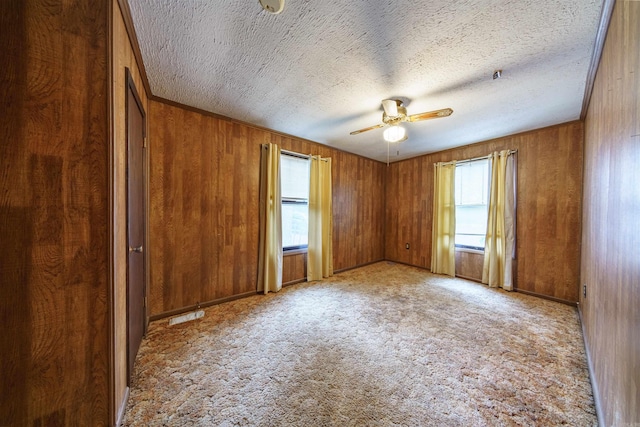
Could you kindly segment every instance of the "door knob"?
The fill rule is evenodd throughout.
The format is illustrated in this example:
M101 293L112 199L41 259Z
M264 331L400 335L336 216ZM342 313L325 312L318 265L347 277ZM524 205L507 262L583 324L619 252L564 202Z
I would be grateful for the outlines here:
M138 247L129 247L129 252L143 253L143 247L142 245Z

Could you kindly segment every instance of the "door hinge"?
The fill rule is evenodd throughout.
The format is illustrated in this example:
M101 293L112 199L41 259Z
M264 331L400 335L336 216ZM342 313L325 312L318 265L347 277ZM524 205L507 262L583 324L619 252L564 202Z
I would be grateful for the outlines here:
M145 137L147 136L143 137L143 148L147 148L147 137Z
M147 298L145 295L144 300L144 307L147 307Z

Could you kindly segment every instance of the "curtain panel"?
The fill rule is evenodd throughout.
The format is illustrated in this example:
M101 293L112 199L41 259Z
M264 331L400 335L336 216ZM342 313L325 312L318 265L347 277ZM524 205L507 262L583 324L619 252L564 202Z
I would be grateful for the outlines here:
M444 163L441 162L434 164L434 184L432 238L432 247L431 270L434 273L445 274L451 276L455 276L455 175L456 161Z
M491 153L491 178L489 208L482 278L482 282L492 287L501 287L506 290L513 290L512 260L514 255L515 236L515 157L509 150Z
M322 158L318 156L310 156L310 181L309 204L309 228L307 263L307 281L320 280L324 277L329 277L333 275L332 224L332 170L331 158Z
M282 236L281 201L280 165L280 146L270 143L261 145L260 214L259 253L257 291L266 293L271 292L278 292L282 287L282 267L283 259Z

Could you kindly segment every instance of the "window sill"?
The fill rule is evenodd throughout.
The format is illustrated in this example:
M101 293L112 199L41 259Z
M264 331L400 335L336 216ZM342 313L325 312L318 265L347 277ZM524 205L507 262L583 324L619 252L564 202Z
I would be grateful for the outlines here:
M464 252L482 255L484 255L484 250L471 249L469 248L456 247L455 250L457 252Z
M283 252L283 257L301 254L306 254L308 250L308 248L301 248L299 249L295 249L284 251Z

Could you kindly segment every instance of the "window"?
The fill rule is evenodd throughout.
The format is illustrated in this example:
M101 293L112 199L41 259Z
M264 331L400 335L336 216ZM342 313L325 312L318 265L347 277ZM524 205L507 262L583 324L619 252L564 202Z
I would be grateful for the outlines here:
M282 210L282 243L284 251L305 248L307 247L308 239L308 208L309 186L309 159L305 156L298 156L291 154L281 153L281 188Z
M456 166L455 177L456 228L455 247L484 250L488 213L489 185L489 158L462 163Z

